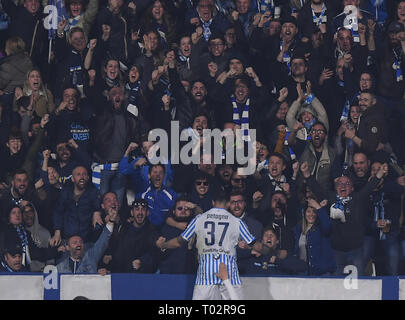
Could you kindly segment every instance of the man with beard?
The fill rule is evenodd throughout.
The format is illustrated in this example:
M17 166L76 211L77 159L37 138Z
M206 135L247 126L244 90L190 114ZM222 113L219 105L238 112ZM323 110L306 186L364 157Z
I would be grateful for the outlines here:
M56 168L59 175L59 181L63 184L69 182L72 176L72 172L75 167L82 165L89 169L91 163L91 159L87 152L81 147L72 139L68 140L61 140L56 143L55 151L56 155Z
M302 140L297 140L296 148L302 148L304 145L304 150L299 160L300 163L307 162L311 173L315 178L322 188L324 190L330 190L332 186L330 177L332 166L335 160L335 150L327 143L327 130L324 124L319 121L312 126L310 133L311 139L306 141Z
M384 110L382 105L378 104L375 96L372 92L365 91L360 94L359 102L359 106L362 112L361 118L359 119L360 123L357 132L354 128L350 128L346 126L344 134L346 138L351 139L355 145L356 149L364 152L370 155L376 152L379 144L383 145L387 142L386 129L386 124L384 118Z
M92 273L97 273L97 266L99 261L102 257L104 252L107 248L114 226L115 220L117 216L117 211L110 211L109 217L101 235L94 245L86 249L83 239L80 235L71 235L68 239L66 248L69 253L69 257L67 257L58 264L57 267L58 273L71 273L75 274Z
M170 208L172 208L177 198L177 193L173 190L163 184L165 173L165 169L164 165L160 164L156 164L149 167L149 172L148 176L151 183L147 190L144 193L137 195L137 197L145 200L149 205L148 214L148 218L151 223L155 226L160 227L164 224L165 220Z
M167 250L162 253L159 265L160 273L167 274L195 274L197 266L196 252L185 243L180 247L175 249ZM171 215L175 222L180 224L176 227L168 224L167 222L162 228L162 236L168 239L174 238L180 235L194 216L193 211L192 212L194 205L188 201L186 197L179 197L176 201Z
M243 141L248 141L250 135L248 132L249 129L256 129L256 136L260 136L260 115L266 108L266 106L270 107L271 103L269 102L270 98L268 93L261 84L260 81L253 86L251 84L251 79L257 76L252 69L251 73L247 72L248 76L242 75L235 78L234 85L231 96L223 94L221 103L223 106L222 111L219 115L221 119L221 128L225 122L231 122L235 123L237 129L243 130L242 135Z
M73 139L83 150L87 152L89 151L90 137L90 132L89 123L92 116L92 111L88 103L88 99L80 99L80 95L77 89L71 85L65 85L63 92L63 100L55 111L55 114L51 115L50 122L48 126L49 136L57 141L65 140L66 141Z
M247 209L247 205L244 193L239 191L235 191L230 194L230 202L229 211L236 217L241 219L247 226L250 231L256 238L260 238L262 231L263 227L261 223L254 218L250 216ZM248 250L239 248L237 248L238 263L243 264L243 260L250 258L252 250ZM243 274L245 270L240 269L240 273Z
M59 200L54 212L54 228L55 232L50 242L51 246L59 245L63 239L69 239L70 236L75 235L79 235L86 242L88 241L91 234L92 224L92 218L95 212L100 212L100 197L96 188L91 184L89 184L89 177L87 169L85 167L77 166L72 173L72 183L67 185L62 189Z
M158 230L150 223L148 218L149 214L148 202L144 199L136 198L132 204L130 213L132 222L125 222L118 235L116 240L111 245L111 272L116 273L153 273L157 271L158 258L157 260L158 252L154 243L158 237Z
M194 79L191 83L191 89L189 93L186 92L184 87L181 82L178 71L176 69L175 65L169 64L168 70L169 78L171 86L172 96L176 101L176 105L180 109L176 113L179 122L180 130L187 128L192 125L193 119L197 113L203 112L207 114L210 122L213 127L216 127L216 115L214 111L216 109L216 105L213 99L212 94L211 96L204 81L200 79Z
M120 203L122 205L125 191L125 176L118 170L120 161L124 154L128 145L132 142L139 142L141 131L139 119L136 118L124 109L124 90L120 87L112 87L109 92L109 97L108 104L102 109L101 114L97 115L95 120L94 135L94 154L97 164L93 168L93 181L99 189L101 194L112 191L117 194Z

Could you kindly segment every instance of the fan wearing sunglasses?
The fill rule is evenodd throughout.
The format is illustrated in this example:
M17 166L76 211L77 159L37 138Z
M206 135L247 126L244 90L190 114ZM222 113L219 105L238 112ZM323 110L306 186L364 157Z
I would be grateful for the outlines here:
M200 171L196 175L194 179L192 190L190 195L189 200L199 206L204 212L210 210L212 207L212 201L213 195L212 189L210 185L210 181L209 176L205 173Z
M164 251L161 256L159 266L160 273L165 274L195 274L197 267L197 262L195 249L193 250L185 242L181 247ZM188 224L194 217L198 210L197 209L196 205L188 201L187 197L181 196L176 201L171 214L163 226L161 230L163 237L170 238L177 237L184 231Z

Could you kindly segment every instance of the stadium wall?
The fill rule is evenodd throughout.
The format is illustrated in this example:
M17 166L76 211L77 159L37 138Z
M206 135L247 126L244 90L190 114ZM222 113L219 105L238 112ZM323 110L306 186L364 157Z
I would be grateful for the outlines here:
M0 274L0 300L71 300L78 296L84 296L90 299L105 300L191 300L195 277L190 275L136 274L113 274L104 276L96 275L65 275L51 273L49 274L20 274L16 275ZM405 278L395 277L362 277L358 279L351 279L340 277L316 278L288 277L277 276L273 277L242 277L245 300L405 300Z

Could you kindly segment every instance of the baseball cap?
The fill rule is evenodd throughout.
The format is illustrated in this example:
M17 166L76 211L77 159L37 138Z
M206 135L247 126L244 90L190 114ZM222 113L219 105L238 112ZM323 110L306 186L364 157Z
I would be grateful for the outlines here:
M140 206L144 207L148 207L148 203L147 200L140 198L136 199L132 202L131 208L132 208Z
M405 31L405 28L403 24L399 22L395 21L393 21L388 25L387 32L390 33L396 33Z
M291 23L295 25L297 28L298 26L297 19L295 17L291 16L289 16L285 17L282 21L282 25L286 23Z

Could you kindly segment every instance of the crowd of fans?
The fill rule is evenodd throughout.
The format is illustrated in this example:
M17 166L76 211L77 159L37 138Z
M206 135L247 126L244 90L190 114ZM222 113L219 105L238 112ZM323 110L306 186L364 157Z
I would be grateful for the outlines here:
M242 246L237 249L240 274L341 275L347 265L356 265L359 275L405 275L405 227L403 223L405 179L405 103L405 0L64 0L65 15L60 0L54 1L59 11L57 30L46 30L47 0L1 0L0 11L0 226L1 272L41 272L46 264L55 264L60 272L105 274L119 272L190 274L196 273L198 262L193 242L176 249L163 251L155 245L160 236L170 239L179 236L193 217L212 208L213 195L225 191L229 196L229 211L244 221L253 235L272 250L268 256ZM148 139L150 132L160 127L169 133L174 120L194 141L203 142L203 129L243 129L244 143L254 147L257 161L254 175L240 175L239 165L216 162L212 150L202 149L199 164L175 163L170 142L168 159L159 164L152 161L158 144ZM247 129L256 129L256 142L249 138ZM230 144L222 143L224 156Z

